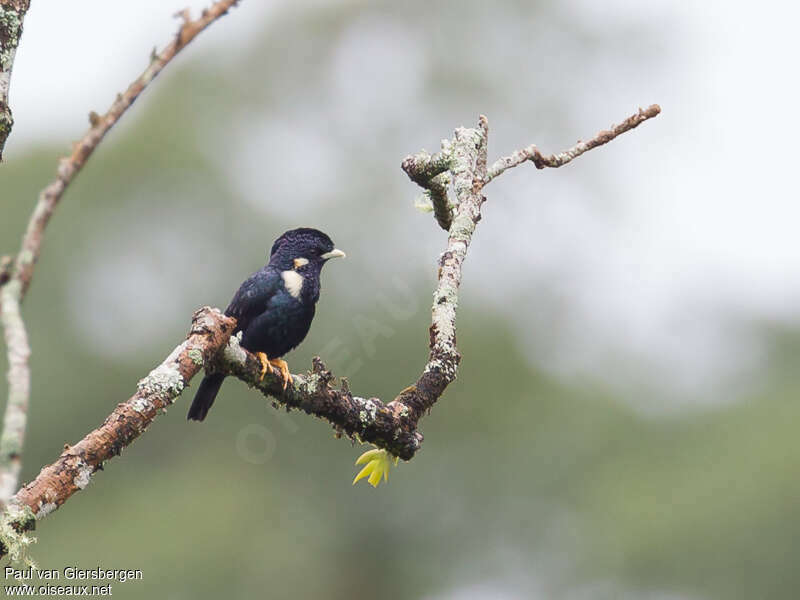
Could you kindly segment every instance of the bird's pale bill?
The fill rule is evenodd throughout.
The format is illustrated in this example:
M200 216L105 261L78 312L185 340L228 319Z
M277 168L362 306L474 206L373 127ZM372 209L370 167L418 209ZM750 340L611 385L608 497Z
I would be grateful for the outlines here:
M326 260L334 258L343 258L347 255L341 250L335 248L331 251L321 255L321 258Z

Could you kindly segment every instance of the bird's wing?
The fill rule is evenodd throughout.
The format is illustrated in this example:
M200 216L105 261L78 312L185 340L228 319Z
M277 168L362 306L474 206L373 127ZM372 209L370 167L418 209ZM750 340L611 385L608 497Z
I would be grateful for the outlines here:
M279 289L281 280L279 273L273 269L265 268L255 273L242 283L225 311L226 315L235 317L237 321L236 331L246 329L251 320L257 317L266 310L268 302Z

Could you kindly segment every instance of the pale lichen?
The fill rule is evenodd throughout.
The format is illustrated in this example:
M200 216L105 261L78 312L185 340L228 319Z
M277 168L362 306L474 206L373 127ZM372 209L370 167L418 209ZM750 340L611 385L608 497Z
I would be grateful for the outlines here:
M18 262L22 265L30 264L35 261L35 257L32 251L28 249L25 249L20 252L18 256Z
M91 477L93 473L93 469L86 463L79 458L76 466L77 470L77 473L73 480L74 485L79 489L83 490L87 487L91 480Z
M197 348L191 348L187 354L194 364L198 366L202 366L204 361L203 358L203 354L201 350Z
M15 54L22 31L22 20L24 12L9 6L0 5L0 37L3 41L2 48L0 48L0 70L5 71L10 70L13 64Z
M247 357L247 353L240 345L241 334L236 336L231 336L228 344L223 351L223 360L228 363L237 364L245 364Z
M25 531L32 529L37 517L27 505L12 502L8 506L0 519L0 545L8 555L12 564L21 564L27 567L36 565L27 553L29 546L37 540Z
M36 518L41 519L45 517L53 512L58 508L57 504L50 502L46 502L40 501L39 505L39 509L36 513Z
M137 388L141 394L146 396L157 395L164 398L171 399L177 397L183 390L185 386L183 378L177 367L173 362L168 360L160 365L149 373L146 377L139 382Z
M375 402L370 399L363 400L362 408L359 412L359 419L364 427L374 422L376 418L378 408Z
M299 386L301 390L305 395L312 396L318 392L321 381L320 377L317 375L312 375L302 380Z
M450 235L451 239L466 242L470 241L475 229L475 223L470 215L465 212L461 212L456 217L450 229ZM464 254L466 250L464 246L463 250Z
M0 454L0 462L8 462L12 457L21 455L22 447L22 441L18 433L18 429L21 425L23 429L25 426L24 413L21 417L15 413L11 413L6 415L5 429L0 440L0 447L3 451ZM21 421L21 423L12 423L9 421Z
M130 403L130 406L136 411L143 414L149 411L152 407L152 403L145 398L140 396L136 396Z

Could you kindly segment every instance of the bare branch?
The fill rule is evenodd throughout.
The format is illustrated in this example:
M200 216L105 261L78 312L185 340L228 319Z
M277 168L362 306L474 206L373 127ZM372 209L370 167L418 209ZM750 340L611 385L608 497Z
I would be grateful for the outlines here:
M3 150L14 123L9 103L9 96L10 82L17 49L19 45L23 29L23 21L29 7L30 0L0 0L0 161L2 161Z
M159 53L153 54L149 66L116 100L104 115L90 114L90 128L80 141L74 144L71 155L60 160L56 179L41 192L29 222L12 269L4 262L0 271L0 322L4 325L9 367L9 395L3 419L3 429L0 438L0 502L6 503L16 487L21 463L20 456L25 434L30 385L28 362L30 350L20 307L32 279L34 266L40 254L45 229L65 190L81 169L107 133L147 86L179 52L203 30L227 12L239 0L218 0L196 20L191 20L187 10L181 14L183 21L174 39ZM2 129L3 93L7 91L11 62L6 72L6 44L12 41L9 27L14 24L16 37L13 46L7 46L13 52L21 32L22 17L28 6L28 0L0 0L0 86L0 151L5 140Z
M512 155L498 159L489 169L484 183L487 183L508 169L515 167L529 160L533 162L538 169L548 167L557 168L566 164L586 152L611 141L619 135L633 129L643 122L658 115L661 111L659 105L653 104L645 110L640 109L637 113L629 117L619 125L615 125L609 130L600 131L596 136L587 142L579 142L571 148L561 153L544 157L534 145L515 151Z

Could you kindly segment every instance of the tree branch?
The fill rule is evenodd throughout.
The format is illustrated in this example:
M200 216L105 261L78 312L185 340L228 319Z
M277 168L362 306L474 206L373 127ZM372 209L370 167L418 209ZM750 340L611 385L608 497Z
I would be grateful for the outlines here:
M661 111L659 104L653 104L645 110L641 109L618 125L612 125L611 130L602 130L597 135L587 142L579 142L571 148L561 153L544 157L534 144L516 151L511 155L499 159L489 168L485 182L487 183L509 169L531 160L539 170L548 167L557 168L566 164L589 150L608 143L621 134L633 129L645 121L658 115Z
M55 462L43 468L36 478L17 492L10 501L0 529L0 557L12 552L20 541L9 531L21 534L34 526L35 522L57 509L76 492L85 488L96 471L102 469L105 462L118 455L148 428L160 411L165 411L181 393L191 379L228 341L236 323L235 319L223 315L219 310L206 307L194 313L190 334L165 360L138 383L136 393L128 400L117 407L101 425L73 446L65 445L64 450Z
M5 505L16 489L21 468L21 455L25 436L30 385L30 372L28 364L30 348L24 322L21 315L19 299L20 281L12 280L0 289L0 322L3 326L5 343L7 348L8 371L7 375L9 391L4 414L2 434L0 434L0 504Z
M9 103L9 96L10 82L17 49L19 45L23 29L23 21L29 7L30 0L0 0L0 161L2 161L4 148L14 123L11 109Z
M330 421L339 433L361 441L371 442L406 460L414 456L423 439L417 428L420 417L432 407L455 376L460 357L455 345L455 317L462 264L484 200L479 191L486 167L486 119L481 117L480 129L457 129L452 144L448 145L458 203L446 250L440 258L439 281L434 296L429 360L417 382L404 390L390 403L384 404L378 399L353 396L345 379L339 389L329 386L334 377L317 357L308 375L293 375L291 384L284 391L279 370L270 367L264 379L260 379L261 364L255 356L239 346L238 339L229 337L236 321L208 308L196 312L188 340L176 348L164 362L139 383L137 394L118 406L99 428L90 433L74 446L67 446L56 462L42 469L36 479L22 488L10 501L0 533L0 556L12 551L20 543L18 536L59 507L77 491L86 487L94 473L141 434L154 419L158 411L170 405L204 364L212 370L236 376L289 408L296 408Z
M32 277L34 266L40 254L44 230L64 192L108 132L118 121L144 90L177 54L202 31L228 11L239 0L218 0L196 20L189 19L187 10L180 14L183 22L173 40L159 53L152 55L150 64L145 70L123 93L119 95L106 113L101 116L90 112L91 126L83 137L74 144L71 155L60 160L56 179L42 191L27 228L15 266L15 275L22 283L22 297L26 293Z
M64 192L108 132L143 91L173 58L204 29L227 12L239 0L218 0L197 19L192 21L187 11L180 13L183 21L173 40L159 53L154 53L147 68L116 100L104 115L90 114L91 127L74 146L71 155L60 160L55 180L41 192L29 222L12 269L4 268L0 282L0 321L4 325L9 367L9 395L3 419L3 429L0 438L0 503L6 503L16 487L21 463L20 454L24 441L30 385L28 362L30 351L20 306L32 280L34 267L40 255L45 229ZM12 18L14 14L24 15L28 0L0 0L0 40L4 52L0 57L0 101L0 150L5 139L2 135L3 90L7 93L7 77L3 86L6 63L5 43L10 43L9 23L14 24L17 41L21 32L21 16ZM9 76L11 67L9 62L7 72Z
M444 230L448 231L452 222L452 209L453 205L448 196L448 187L451 183L448 171L450 167L450 157L448 152L437 153L432 156L423 150L415 155L406 157L403 161L401 166L410 179L426 190L425 194L431 202L437 222Z
M0 520L0 555L19 553L19 548L29 541L24 535L36 522L60 506L77 491L86 487L94 473L141 434L160 411L171 404L201 367L237 377L288 408L296 408L329 421L339 433L356 440L370 442L405 460L413 458L424 438L418 430L419 421L433 406L456 376L461 357L456 347L456 311L463 264L485 200L481 190L491 178L487 163L488 122L482 115L476 129L457 128L453 139L443 141L441 154L435 158L423 153L404 159L403 167L412 179L443 175L440 167L446 164L452 179L455 197L447 245L439 260L438 282L434 293L428 362L416 383L406 388L392 401L386 404L375 398L353 396L345 379L338 389L330 385L334 378L319 358L315 357L312 370L307 375L292 375L290 383L284 391L280 370L270 367L262 380L260 360L239 345L238 337L230 337L236 322L214 309L205 308L195 313L190 335L164 362L139 383L137 393L113 412L104 423L73 447L67 446L56 462L42 469L36 479L17 492ZM620 133L637 125L628 125L626 129L617 128L598 137L572 157L608 141ZM508 164L494 175L512 166ZM555 163L562 159L550 156Z
M288 409L297 409L330 422L339 436L344 435L355 441L370 442L406 460L412 458L421 445L422 435L417 432L418 415L406 404L398 400L387 405L377 398L362 398L352 394L346 379L342 378L338 389L330 384L335 378L319 357L314 357L311 370L306 374L293 374L291 384L284 390L280 371L271 367L263 379L260 378L261 364L256 356L240 346L237 338L233 337L221 355L211 362L210 370L235 376L271 399L276 408L280 405Z

